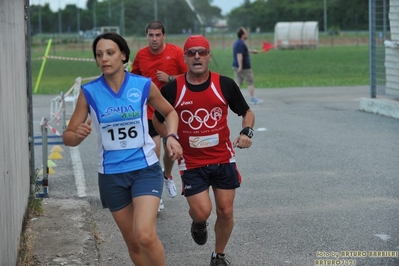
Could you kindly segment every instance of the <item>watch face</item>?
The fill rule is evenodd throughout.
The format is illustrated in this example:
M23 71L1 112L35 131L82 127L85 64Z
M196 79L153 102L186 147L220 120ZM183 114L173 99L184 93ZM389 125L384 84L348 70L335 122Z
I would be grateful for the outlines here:
M248 137L252 138L253 136L253 129L249 129L248 136Z
M244 134L248 136L250 138L254 137L253 136L253 132L254 133L253 129L249 127L247 127L243 129L242 130L240 133L240 134Z
M169 81L172 81L173 80L173 76L171 74L169 77Z

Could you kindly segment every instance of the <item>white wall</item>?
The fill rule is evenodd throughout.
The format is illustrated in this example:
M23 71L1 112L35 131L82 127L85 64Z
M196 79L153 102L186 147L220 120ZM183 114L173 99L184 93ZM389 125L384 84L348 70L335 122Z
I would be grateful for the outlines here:
M388 15L389 19L391 34L391 40L385 40L384 44L385 46L385 60L386 82L385 93L389 95L399 96L399 41L399 0L390 0L389 11Z
M0 0L0 47L1 51L0 70L0 266L12 266L16 264L21 231L23 222L27 209L30 185L30 152L28 139L29 133L28 93L26 53L26 35L25 6L29 0Z

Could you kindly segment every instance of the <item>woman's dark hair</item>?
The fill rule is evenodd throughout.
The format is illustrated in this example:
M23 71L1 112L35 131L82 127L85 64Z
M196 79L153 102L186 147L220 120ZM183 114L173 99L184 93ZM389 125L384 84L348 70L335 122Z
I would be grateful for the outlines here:
M108 33L104 33L97 36L93 42L92 47L94 57L96 60L96 48L97 44L100 39L106 39L114 41L118 46L120 50L120 51L124 53L126 57L124 61L123 62L124 64L128 62L129 62L130 50L126 41L123 37L118 34L114 32L106 32Z

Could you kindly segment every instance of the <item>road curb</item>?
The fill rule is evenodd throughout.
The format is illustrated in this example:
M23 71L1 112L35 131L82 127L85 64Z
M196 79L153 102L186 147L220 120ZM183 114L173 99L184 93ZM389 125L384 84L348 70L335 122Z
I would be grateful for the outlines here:
M31 252L36 265L100 265L98 261L98 252L94 233L92 215L89 203L85 200L61 199L57 199L45 198L42 202L43 213L39 216L32 219L30 223L33 236Z
M394 118L399 119L399 102L394 100L388 99L378 99L366 98L362 98L360 99L359 108L360 110L372 113L386 116Z

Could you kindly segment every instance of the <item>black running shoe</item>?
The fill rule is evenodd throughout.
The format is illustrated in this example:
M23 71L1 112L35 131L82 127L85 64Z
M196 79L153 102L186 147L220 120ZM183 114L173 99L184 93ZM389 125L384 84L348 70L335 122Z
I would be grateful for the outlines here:
M210 266L229 266L230 264L230 262L226 259L224 254L222 254L218 253L215 259L213 256L213 253L211 256Z
M208 225L206 221L197 223L196 224L193 220L191 228L191 233L192 237L197 244L199 245L203 245L207 242L208 234L207 229L207 225Z

